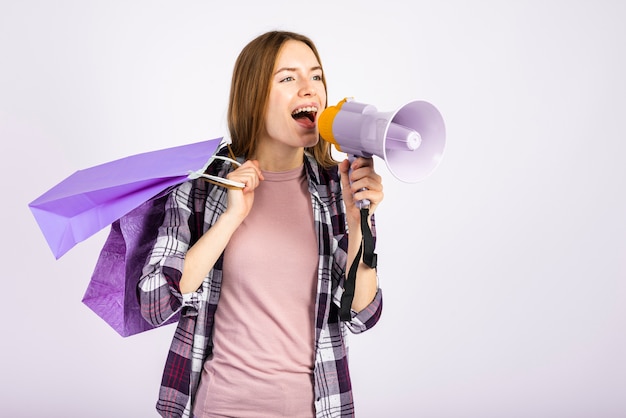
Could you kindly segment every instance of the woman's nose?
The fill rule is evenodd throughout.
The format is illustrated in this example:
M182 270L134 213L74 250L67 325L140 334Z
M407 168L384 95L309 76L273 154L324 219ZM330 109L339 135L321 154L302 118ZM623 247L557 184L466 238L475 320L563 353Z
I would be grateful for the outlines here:
M304 80L302 86L301 84L300 93L303 96L315 96L317 93L315 87L312 82L311 80Z

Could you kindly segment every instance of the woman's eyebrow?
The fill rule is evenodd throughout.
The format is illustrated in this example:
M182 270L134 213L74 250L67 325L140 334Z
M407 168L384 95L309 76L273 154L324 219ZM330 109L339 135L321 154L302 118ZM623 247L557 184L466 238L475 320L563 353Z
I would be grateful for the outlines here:
M277 74L284 71L289 71L293 72L297 71L297 68L295 67L282 67L277 70L276 70L274 74ZM313 66L315 67L311 67L310 69L311 73L313 71L322 70L322 67L320 66Z

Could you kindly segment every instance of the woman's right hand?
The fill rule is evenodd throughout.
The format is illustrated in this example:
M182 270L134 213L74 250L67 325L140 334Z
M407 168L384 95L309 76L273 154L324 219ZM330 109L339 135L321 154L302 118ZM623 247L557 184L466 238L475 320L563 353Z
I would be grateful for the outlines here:
M236 217L242 222L248 214L252 207L254 199L254 191L260 183L264 179L260 169L258 161L254 160L249 160L227 175L227 179L245 184L243 189L230 188L228 191L228 202L226 212L232 216Z

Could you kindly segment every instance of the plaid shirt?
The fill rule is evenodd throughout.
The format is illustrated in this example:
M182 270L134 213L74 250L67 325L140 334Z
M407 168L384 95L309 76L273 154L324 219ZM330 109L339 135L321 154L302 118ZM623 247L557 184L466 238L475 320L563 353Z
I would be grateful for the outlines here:
M164 220L138 286L142 314L152 325L161 325L176 315L180 316L166 362L157 408L162 417L190 417L192 404L205 360L212 350L212 330L222 282L222 257L218 260L197 291L189 294L181 295L178 284L180 280L186 251L210 227L226 209L227 190L199 179L185 182L173 190L167 202ZM348 365L348 351L347 332L360 333L374 326L380 317L382 306L382 294L380 288L373 302L359 313L353 311L351 322L339 321L339 307L347 261L348 237L338 169L321 170L314 159L307 154L305 164L313 208L314 220L318 232L319 262L315 325L314 397L316 417L354 417L354 407ZM231 168L229 162L216 161L211 165L213 174L224 177Z

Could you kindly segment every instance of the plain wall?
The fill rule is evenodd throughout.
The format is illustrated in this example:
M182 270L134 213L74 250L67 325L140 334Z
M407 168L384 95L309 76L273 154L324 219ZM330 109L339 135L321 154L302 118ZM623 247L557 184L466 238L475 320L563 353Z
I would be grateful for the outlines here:
M1 1L0 6L0 133L2 188L2 355L0 359L0 414L9 417L153 417L162 370L174 327L170 326L124 339L80 302L108 230L103 230L56 261L26 205L74 171L128 155L223 136L231 71L237 54L248 41L269 29L285 29L304 33L317 42L329 82L329 104L350 96L388 112L416 98L436 104L446 120L447 146L440 167L423 182L408 185L393 178L380 158L375 163L384 180L386 199L377 211L379 274L385 300L382 320L371 332L351 338L351 366L358 417L491 418L614 418L626 416L626 137L626 3L619 1L448 1L360 0L307 2L113 1Z

